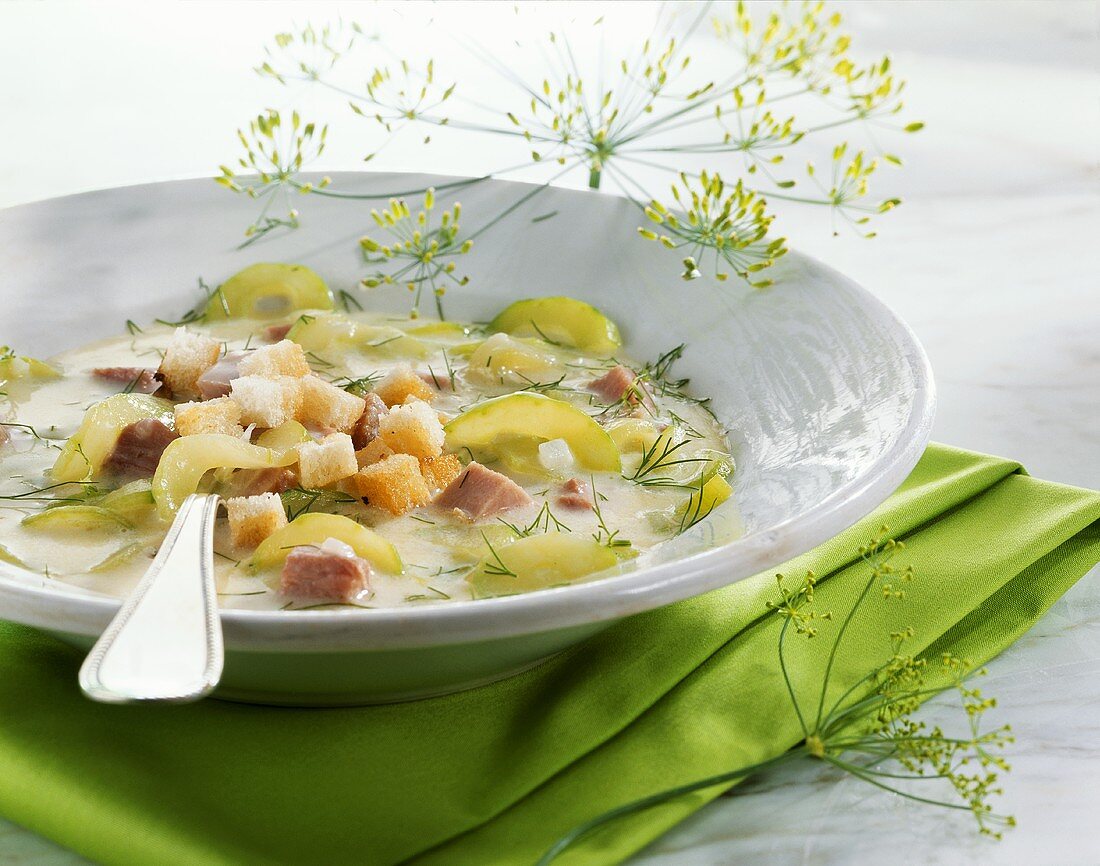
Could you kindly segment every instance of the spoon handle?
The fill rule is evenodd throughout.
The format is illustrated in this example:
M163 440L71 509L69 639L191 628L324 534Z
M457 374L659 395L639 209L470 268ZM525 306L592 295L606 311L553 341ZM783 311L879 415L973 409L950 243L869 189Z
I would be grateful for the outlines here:
M202 698L217 685L223 666L223 646L213 567L213 528L220 499L215 495L191 495L185 500L151 566L92 649L81 668L79 679L82 690L93 700L107 703L160 702L187 702Z

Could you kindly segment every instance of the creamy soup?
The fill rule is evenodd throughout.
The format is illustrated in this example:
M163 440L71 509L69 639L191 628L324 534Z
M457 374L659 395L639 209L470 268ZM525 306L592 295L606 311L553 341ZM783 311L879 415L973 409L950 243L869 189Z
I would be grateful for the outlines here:
M145 572L183 498L193 492L217 492L228 502L215 531L215 558L221 604L226 608L295 609L343 604L386 607L513 594L609 575L642 564L657 546L706 519L720 539L737 531L727 477L733 469L723 431L701 398L673 374L682 346L636 361L623 351L617 327L594 308L569 298L536 299L511 305L487 325L394 317L364 310L336 311L321 279L302 266L259 265L227 281L186 324L133 325L124 336L73 349L44 363L8 351L0 361L0 558L59 581L115 596L126 595Z

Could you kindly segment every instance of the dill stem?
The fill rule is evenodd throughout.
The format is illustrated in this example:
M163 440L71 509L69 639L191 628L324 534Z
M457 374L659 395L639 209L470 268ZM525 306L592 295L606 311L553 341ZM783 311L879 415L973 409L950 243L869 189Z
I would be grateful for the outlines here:
M912 794L881 782L874 778L872 773L859 766L832 756L826 755L822 759L872 785L914 801L959 810L970 811L970 806L963 804L959 804L927 798Z
M786 633L791 619L786 617L781 628L778 643L778 655L780 668L788 694L799 721L804 737L808 737L810 733L806 724L789 676L783 650Z
M847 629L864 599L875 582L876 575L872 574L871 578L869 578L859 596L850 609L843 623L831 648L824 674L816 718L814 724L815 730L819 728L821 724L826 694L828 689L832 666L836 657L837 651Z
M776 757L736 770L703 779L642 798L608 811L578 826L562 837L540 857L534 866L547 866L568 848L600 827L620 817L660 805L681 796L714 786L738 780L762 770L788 761L801 756L802 752L796 749L785 752Z

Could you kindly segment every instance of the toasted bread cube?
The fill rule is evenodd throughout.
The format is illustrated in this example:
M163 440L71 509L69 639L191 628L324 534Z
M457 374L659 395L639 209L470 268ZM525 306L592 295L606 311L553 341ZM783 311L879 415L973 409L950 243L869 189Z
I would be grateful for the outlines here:
M234 545L241 548L254 548L273 533L287 524L287 517L279 495L272 491L258 495L232 498L226 500L230 532Z
M391 408L388 413L381 418L379 424L379 436L394 452L410 454L418 458L431 458L441 455L444 442L444 432L437 413L424 401L415 401Z
M241 409L241 424L255 424L260 427L272 428L295 418L301 405L302 397L299 380L292 377L268 378L254 375L238 377L230 382L230 397Z
M356 457L360 468L376 463L396 453L379 438L375 438L360 450L356 451Z
M302 486L311 489L324 487L355 474L359 469L353 444L350 435L337 432L327 436L319 442L307 442L297 446L299 461L299 475Z
M175 332L166 349L158 371L159 376L163 379L169 393L178 396L193 396L197 394L197 380L205 371L216 363L221 354L221 343L207 336L190 332L181 326Z
M175 406L174 411L176 432L182 436L210 433L233 435L239 435L244 432L240 424L241 410L237 403L227 397L220 397L208 401L183 403Z
M434 394L433 389L405 363L395 367L377 383L374 392L390 407L403 404L411 397L425 401L430 401Z
M315 376L308 376L300 380L302 400L298 413L298 420L311 427L333 429L342 432L350 432L363 414L366 402L361 398L323 380Z
M430 489L436 491L446 487L461 474L463 468L461 462L455 454L442 454L433 458L421 458L419 462L422 476Z
M260 347L246 354L239 362L239 370L242 375L255 375L270 378L280 376L303 377L310 374L311 370L301 345L285 339L272 345Z
M382 508L395 515L400 515L414 508L426 505L431 499L431 491L421 474L418 459L408 454L395 454L361 469L354 477L359 496L366 498L369 504Z

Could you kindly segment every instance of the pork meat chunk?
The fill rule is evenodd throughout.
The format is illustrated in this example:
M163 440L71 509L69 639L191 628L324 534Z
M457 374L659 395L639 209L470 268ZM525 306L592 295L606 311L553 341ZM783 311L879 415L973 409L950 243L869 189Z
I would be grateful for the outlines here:
M478 463L473 462L435 498L435 504L443 509L460 511L473 521L496 515L509 510L531 504L533 500L522 487L503 474L493 471Z
M281 575L280 590L283 595L293 600L346 602L354 599L361 593L369 589L370 567L365 560L357 556L348 544L329 538L318 547L304 546L294 548L287 557Z
M154 474L163 453L170 443L178 437L176 433L159 420L153 419L142 419L123 428L112 450L104 462L103 469L107 473L126 479L150 477Z

